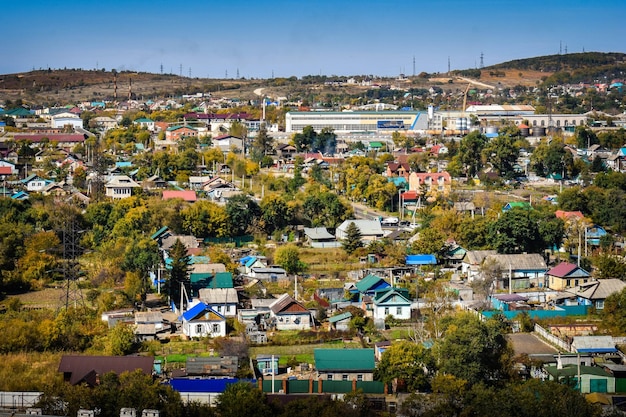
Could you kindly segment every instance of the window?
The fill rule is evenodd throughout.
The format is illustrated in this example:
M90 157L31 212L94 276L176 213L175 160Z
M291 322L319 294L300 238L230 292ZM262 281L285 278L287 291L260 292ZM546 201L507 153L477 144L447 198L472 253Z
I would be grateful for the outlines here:
M348 376L347 374L343 374L342 376L342 380L344 381L348 381Z
M600 300L596 302L596 309L600 310L604 308L604 300Z
M231 306L229 305L227 306L226 307L226 312L229 313L230 313L231 309Z
M333 376L332 374L328 374L327 376L327 380L333 380Z
M357 381L363 381L363 376L362 374L358 374L357 377Z
M384 314L385 316L389 314L389 309L390 308L386 307L384 309Z
M397 307L396 310L396 314L398 315L402 315L402 307Z
M567 279L569 280L566 280L566 286L569 287L571 286L571 280Z
M203 332L203 325L201 324L197 324L196 327L196 333L198 334L202 334Z
M212 327L212 333L219 333L220 331L220 325L218 324L213 324Z

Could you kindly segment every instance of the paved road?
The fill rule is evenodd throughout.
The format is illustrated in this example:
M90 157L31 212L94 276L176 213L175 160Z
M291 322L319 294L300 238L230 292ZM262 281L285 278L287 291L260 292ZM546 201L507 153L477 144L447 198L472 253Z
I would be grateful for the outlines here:
M516 355L522 354L535 355L548 355L555 354L559 351L532 333L514 333L506 336L512 344Z

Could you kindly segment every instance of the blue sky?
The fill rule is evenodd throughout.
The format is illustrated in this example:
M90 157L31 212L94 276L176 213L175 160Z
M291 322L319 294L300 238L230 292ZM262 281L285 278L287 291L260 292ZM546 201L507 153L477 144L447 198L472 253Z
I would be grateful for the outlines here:
M59 1L33 1L27 2L6 2L2 7L0 75L44 68L118 69L157 73L161 72L212 78L234 77L261 78L313 75L353 75L370 74L384 76L413 75L413 56L416 72L447 72L449 58L451 69L478 68L482 52L485 66L516 59L569 52L626 52L626 0L583 1L579 0L421 0L303 1L269 0L265 1L235 0L183 2L158 0Z

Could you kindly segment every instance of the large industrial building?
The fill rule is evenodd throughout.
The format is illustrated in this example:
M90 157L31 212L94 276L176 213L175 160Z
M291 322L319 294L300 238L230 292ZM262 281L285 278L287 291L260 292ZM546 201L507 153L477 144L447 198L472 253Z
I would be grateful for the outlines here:
M464 111L442 111L434 110L432 106L426 111L353 111L333 112L321 111L299 112L290 112L286 114L286 133L293 133L302 132L304 127L311 126L318 132L325 128L330 128L339 135L374 134L381 136L389 135L395 131L437 134L462 134L480 127L499 126L504 120L519 126L527 125L538 132L544 132L546 128L554 128L572 132L574 127L585 125L588 118L588 114L534 114L535 109L529 105L485 105L483 106L470 106Z
M313 111L309 112L290 112L286 114L286 132L301 132L305 126L312 126L314 130L318 132L325 128L330 128L337 133L361 133L386 132L390 134L395 131L423 131L428 129L428 114L424 111L349 111L340 112Z

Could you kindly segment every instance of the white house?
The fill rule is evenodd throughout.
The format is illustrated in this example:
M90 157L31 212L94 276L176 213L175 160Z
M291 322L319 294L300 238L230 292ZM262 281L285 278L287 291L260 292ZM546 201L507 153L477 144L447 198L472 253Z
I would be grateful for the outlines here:
M237 315L238 298L237 291L233 288L203 288L199 290L199 299L213 310L226 317L236 317Z
M313 321L309 310L286 293L269 305L270 314L270 318L273 322L277 330L306 330L311 328Z
M232 150L240 151L243 150L243 139L230 135L223 135L213 138L212 141L215 147L219 148L222 152L227 153Z
M109 181L105 184L106 196L111 198L118 199L127 198L132 195L132 189L140 187L141 186L129 177L125 175L117 175L111 177Z
M56 115L51 117L51 128L62 128L66 126L70 126L75 129L78 128L83 128L83 119L75 115L71 115L71 113L61 113L63 114Z
M383 238L384 232L381 226L380 221L376 220L350 219L344 221L336 230L336 238L340 241L347 238L347 230L350 223L354 223L360 231L363 241L368 242L377 240Z
M225 317L218 313L202 302L198 302L181 316L183 334L189 337L226 337L226 321Z
M373 318L376 320L384 320L388 315L400 320L408 320L411 316L411 302L409 298L407 290L392 288L390 287L381 291L377 291L373 301Z

